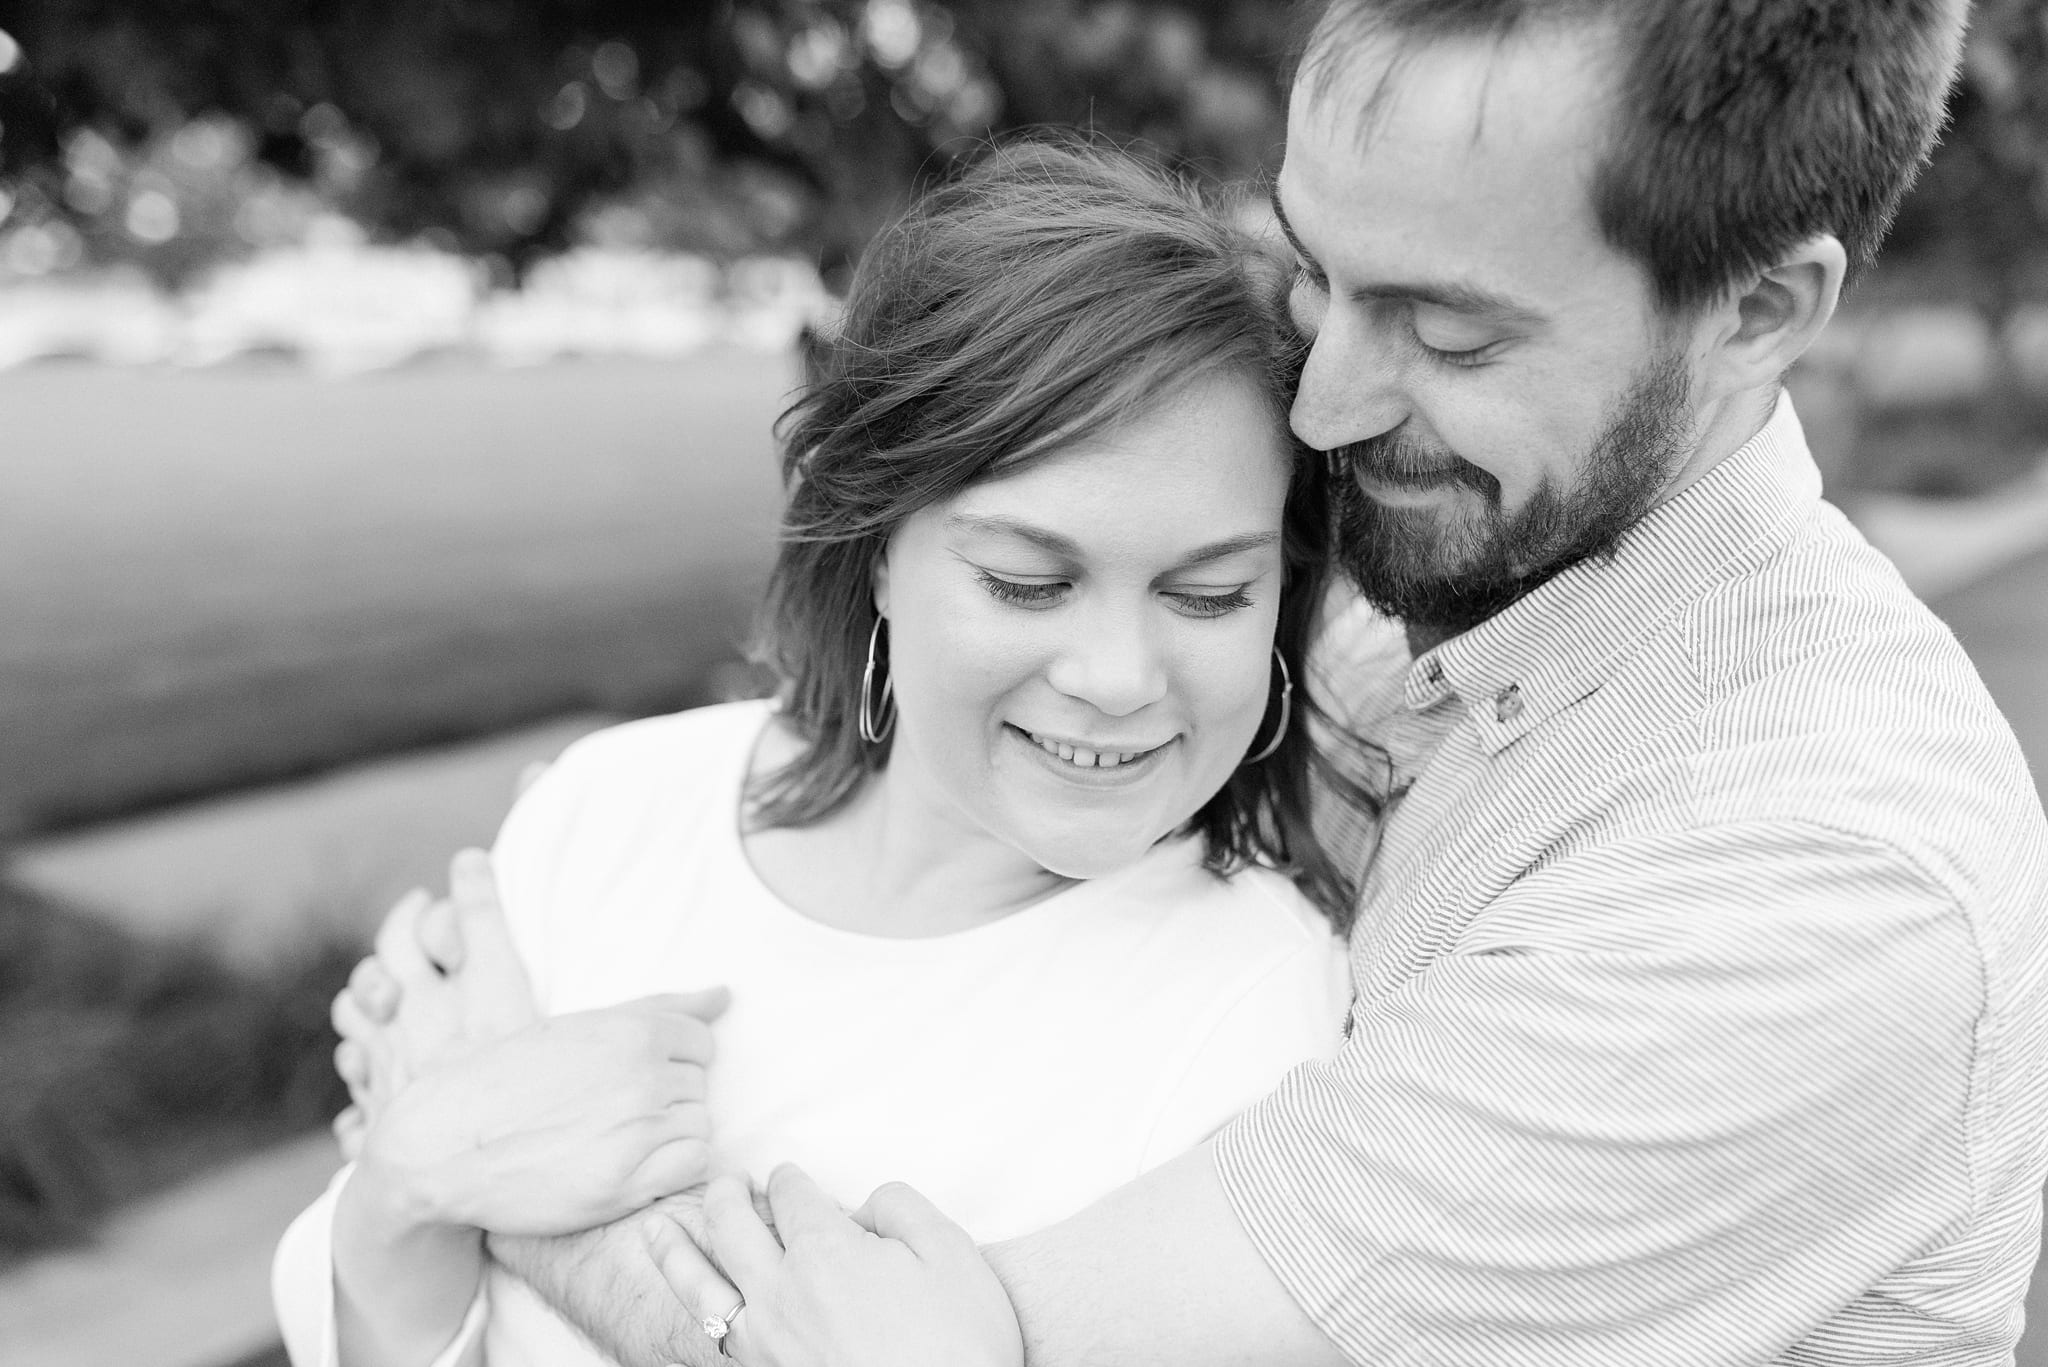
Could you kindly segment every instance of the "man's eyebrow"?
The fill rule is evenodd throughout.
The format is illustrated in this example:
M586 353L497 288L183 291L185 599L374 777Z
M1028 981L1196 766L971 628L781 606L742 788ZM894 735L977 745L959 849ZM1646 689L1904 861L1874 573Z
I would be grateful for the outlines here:
M1272 211L1289 245L1305 264L1315 265L1315 260L1302 243L1283 207L1277 182L1269 186L1269 200Z
M1009 536L1023 540L1070 559L1082 559L1079 546L1068 537L1018 518L1002 515L976 515L961 513L948 516L947 526L971 534ZM1224 538L1193 549L1176 564L1177 569L1191 568L1276 544L1281 539L1278 531L1260 531Z
M1428 304L1463 314L1482 317L1517 326L1535 327L1548 321L1546 315L1531 305L1463 282L1462 281L1380 282L1347 291L1352 297L1364 300L1412 301ZM1307 251L1283 209L1277 183L1270 188L1270 205L1287 241L1303 262L1320 271L1314 257Z

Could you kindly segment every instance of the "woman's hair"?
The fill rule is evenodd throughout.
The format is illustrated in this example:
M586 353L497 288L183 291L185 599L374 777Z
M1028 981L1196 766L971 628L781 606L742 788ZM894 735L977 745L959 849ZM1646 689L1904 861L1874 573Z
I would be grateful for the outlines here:
M1269 398L1275 434L1294 458L1284 515L1285 579L1275 641L1295 681L1293 722L1277 751L1261 763L1241 765L1187 825L1206 839L1208 867L1225 874L1256 858L1279 865L1341 926L1351 914L1351 886L1310 830L1310 769L1348 790L1309 739L1307 649L1329 571L1324 461L1286 434L1284 407L1301 360L1301 345L1284 313L1284 269L1248 235L1211 214L1191 189L1131 155L1085 141L1039 138L998 147L961 178L928 194L870 246L857 271L838 333L816 344L809 383L777 424L789 502L754 653L780 676L783 716L804 744L797 758L753 784L751 820L763 827L805 825L834 813L887 758L890 744L863 741L858 726L863 671L875 622L874 571L892 531L909 516L975 483L1015 472L1077 440L1101 435L1198 385L1246 375ZM1278 715L1278 679L1254 745L1271 736Z

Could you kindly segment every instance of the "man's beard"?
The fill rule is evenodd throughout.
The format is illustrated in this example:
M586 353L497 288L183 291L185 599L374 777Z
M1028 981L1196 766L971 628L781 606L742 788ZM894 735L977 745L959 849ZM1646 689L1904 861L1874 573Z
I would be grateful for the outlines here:
M1501 509L1499 481L1445 450L1425 448L1394 432L1332 451L1336 555L1340 565L1370 604L1406 624L1455 635L1491 617L1572 564L1612 557L1623 536L1648 510L1693 446L1688 372L1682 353L1672 352L1653 361L1638 375L1582 465L1577 484L1566 493L1546 482L1512 515ZM1389 507L1373 501L1358 484L1361 471L1387 486L1461 484L1488 503L1480 517L1447 524L1432 507Z

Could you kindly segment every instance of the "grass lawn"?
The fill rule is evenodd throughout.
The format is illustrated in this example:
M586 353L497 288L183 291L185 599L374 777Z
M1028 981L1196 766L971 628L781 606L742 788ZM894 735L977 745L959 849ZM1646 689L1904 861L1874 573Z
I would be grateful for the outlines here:
M508 371L454 360L345 381L262 364L185 373L54 364L0 374L0 457L0 837L54 827L574 709L644 712L704 700L713 670L734 657L764 573L780 496L769 426L795 376L788 359L721 351L680 363L602 362Z
M682 364L602 363L507 371L452 361L340 382L269 364L184 373L55 364L0 374L0 489L0 839L571 711L643 712L703 700L736 652L767 565L780 496L769 426L795 376L790 360L723 351ZM324 1007L355 951L315 945L275 977L242 977L184 947L146 946L0 889L0 1259L78 1235L100 1211L247 1146L321 1121L336 1108Z

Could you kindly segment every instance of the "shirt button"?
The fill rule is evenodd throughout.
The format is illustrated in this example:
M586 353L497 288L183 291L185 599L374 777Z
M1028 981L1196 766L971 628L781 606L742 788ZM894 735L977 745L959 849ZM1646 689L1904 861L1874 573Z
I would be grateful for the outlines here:
M1432 659L1425 664L1425 676L1431 684L1441 684L1444 679L1444 672L1440 663L1436 659Z
M1513 721L1521 715L1524 705L1518 685L1511 684L1499 691L1495 698L1497 723L1505 724Z

